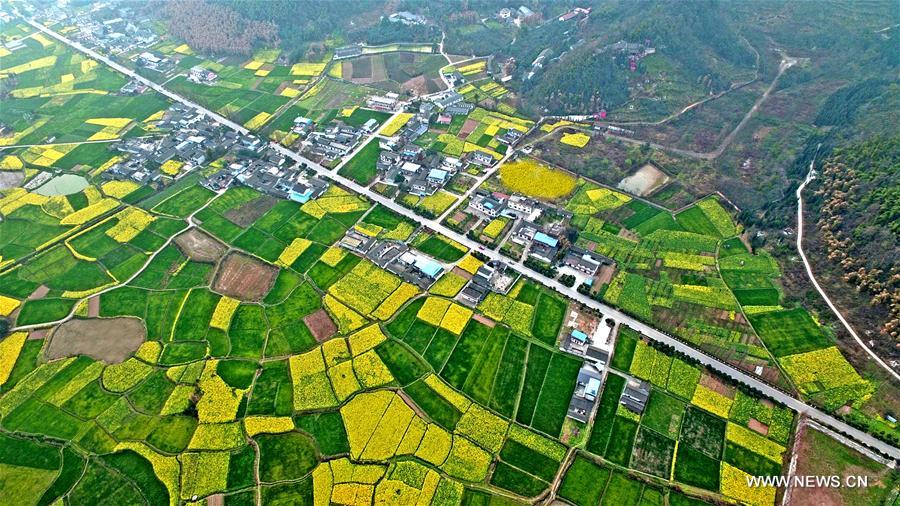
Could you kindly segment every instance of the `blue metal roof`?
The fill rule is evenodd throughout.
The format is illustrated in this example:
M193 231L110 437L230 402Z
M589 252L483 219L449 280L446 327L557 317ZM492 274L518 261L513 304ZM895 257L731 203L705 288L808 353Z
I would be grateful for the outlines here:
M583 342L587 340L588 336L584 333L581 331L576 329L572 331L571 336Z
M442 268L441 264L433 260L421 257L419 257L415 262L415 266L421 271L425 274L432 278L436 276L441 272Z
M289 199L301 203L305 203L310 200L311 192L301 193L292 190L289 194Z
M599 391L601 385L599 379L595 378L591 378L588 382L585 388L585 397L592 400L596 397Z
M430 178L439 179L444 180L448 174L447 171L439 169L431 169L428 176Z
M558 244L558 239L551 237L546 234L542 232L535 233L534 240L555 248Z

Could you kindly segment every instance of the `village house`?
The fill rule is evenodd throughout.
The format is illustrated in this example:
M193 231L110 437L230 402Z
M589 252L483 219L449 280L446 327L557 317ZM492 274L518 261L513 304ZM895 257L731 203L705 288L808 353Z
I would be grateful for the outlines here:
M546 263L554 263L559 250L559 239L550 236L543 232L537 232L534 236L529 253L530 256Z
M506 202L491 195L476 194L469 203L470 207L492 218L498 217L505 207Z
M191 68L189 72L188 80L200 84L212 84L217 79L218 75L215 72L198 65Z
M397 107L399 102L398 99L398 95L394 94L388 94L385 96L372 96L368 98L366 103L369 108L381 111L390 112L394 111Z
M522 196L517 195L509 198L507 204L510 209L520 212L526 215L530 214L534 211L535 205L533 201L527 198Z
M426 24L427 20L424 16L406 11L402 11L391 14L387 19L394 24L398 22L408 26L418 25L422 25Z
M489 154L479 150L475 150L470 152L467 158L469 162L480 166L487 167L491 166L496 162L493 156Z
M576 381L576 386L571 398L567 413L568 417L583 423L588 421L598 399L602 381L602 375L592 364L586 364L581 367L578 373Z
M450 91L439 96L434 98L433 102L439 109L444 110L449 107L453 105L464 101L464 96L453 90Z
M343 59L350 58L362 55L363 48L362 44L355 44L351 45L339 47L334 50L333 59Z
M474 104L467 102L459 102L445 108L444 113L451 116L466 116L471 113L475 106Z
M646 406L650 393L649 383L635 378L629 378L627 382L624 390L620 398L620 403L627 409L638 415L642 414Z

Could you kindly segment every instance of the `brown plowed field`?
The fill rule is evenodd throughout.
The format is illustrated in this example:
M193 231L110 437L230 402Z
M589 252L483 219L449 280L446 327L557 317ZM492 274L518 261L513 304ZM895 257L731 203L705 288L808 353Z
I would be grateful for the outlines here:
M304 322L309 329L316 341L323 342L337 332L337 328L330 316L324 309L320 309L303 318Z
M129 317L118 317L116 318L88 319L75 319L62 323L53 331L45 353L47 359L51 360L79 355L85 355L110 364L122 362L131 356L145 340L146 329L141 319Z
M175 242L181 251L192 260L203 262L213 263L223 256L227 250L226 246L211 236L196 228L192 229L176 237Z
M244 254L233 252L225 257L218 268L213 286L214 290L222 294L244 301L257 301L261 299L268 293L278 274L278 268Z

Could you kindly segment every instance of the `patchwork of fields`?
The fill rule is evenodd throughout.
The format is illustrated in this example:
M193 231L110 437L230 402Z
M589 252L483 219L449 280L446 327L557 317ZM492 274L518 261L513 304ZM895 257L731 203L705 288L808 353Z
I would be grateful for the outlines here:
M33 177L40 168L85 175L83 190L63 196L47 196L24 188L0 189L0 316L19 328L0 341L0 475L15 476L15 485L0 478L0 496L12 491L22 504L184 504L205 498L209 503L394 504L516 504L556 497L575 505L617 504L686 505L726 498L760 506L775 504L776 488L747 486L747 476L784 474L795 425L794 412L731 383L621 327L592 423L580 424L566 417L583 360L557 348L572 306L560 294L522 278L506 293L491 292L471 309L455 298L482 263L477 252L336 185L304 204L276 199L239 184L217 193L200 186L194 173L162 189L119 181L100 183L99 175L119 158L102 144L53 144L152 135L168 102L152 92L129 96L117 92L127 80L19 23L7 23L0 30L4 40L22 39L21 48L4 54L0 80L14 89L0 107L0 122L12 129L0 144L41 144L3 152L0 169ZM859 414L879 386L858 374L811 313L784 296L779 266L767 252L752 252L726 207L713 195L674 213L524 157L503 166L492 185L560 205L572 244L615 260L616 274L590 288L590 294L784 388L791 388L827 409ZM249 127L284 143L296 115L357 125L389 115L356 107L362 97L376 91L358 84L428 90L440 86L438 55L391 52L368 55L338 65L316 62L285 63L278 50L260 50L250 58L202 58L185 45L164 39L150 49L174 61L167 86ZM478 149L500 160L508 148L498 139L511 130L527 132L533 124L502 103L495 111L479 108L423 135L417 143L456 157ZM445 273L426 290L337 245L350 229L369 237L401 241L442 264ZM380 148L374 140L341 168L340 174L369 185ZM405 195L397 201L435 217L456 205L459 196L443 190L423 198ZM648 398L640 415L618 402L630 380L644 381ZM501 100L509 91L490 80L460 89L472 101ZM512 218L487 222L478 233L499 243ZM184 76L196 65L218 74L214 85L193 83ZM477 60L456 69L473 80L486 74L485 61Z
M465 484L484 483L530 497L546 491L566 453L558 437L580 361L553 349L566 305L559 297L522 281L507 298L519 310L531 307L528 322L498 312L507 300L490 302L496 322L445 298L453 273L429 296L382 269L333 245L350 226L383 237L409 237L415 228L399 216L335 187L305 205L271 199L241 186L216 194L189 184L161 196L121 210L2 275L3 310L20 324L38 324L66 316L73 309L88 334L108 318L136 318L137 352L108 365L84 356L45 361L43 341L20 331L3 341L5 361L0 426L10 432L0 442L0 466L15 466L37 478L29 500L51 500L63 494L73 500L96 498L98 479L126 501L174 502L221 492L234 501L254 493L247 469L256 462L250 441L259 449L259 476L265 497L273 500L286 494L338 501L350 492L358 497L426 497L441 505L479 494ZM423 251L470 271L478 265L460 244L427 233L412 243ZM95 296L93 292L123 281L146 265L130 283ZM25 437L26 432L69 442L66 447ZM99 190L89 187L86 206L102 196ZM199 227L187 232L184 218L193 214ZM111 257L138 258L117 269ZM64 335L57 329L44 338L54 343ZM96 339L115 339L109 333L97 333ZM404 454L419 460L394 461Z
M53 144L4 151L0 159L0 170L42 169L55 168L83 172L100 169L114 156L105 143L87 144L63 144L87 141L104 141L152 134L154 124L168 104L165 98L153 92L132 96L118 93L127 80L121 75L57 42L48 39L25 24L6 23L0 33L6 40L19 39L22 46L3 56L3 68L0 72L0 82L12 89L0 109L0 122L9 129L0 139L0 145L7 146L42 144Z
M597 420L586 446L588 452L602 456L611 462L663 478L745 500L752 504L773 504L775 497L775 488L760 488L747 496L745 475L781 475L795 417L792 411L740 390L702 371L696 366L649 345L633 332L622 332L617 342L611 367L650 383L650 392L646 407L640 415L619 404L619 398L625 388L627 379L612 372L608 377L600 401Z
M857 375L840 372L848 363L832 344L832 340L803 307L784 308L778 263L766 252L752 253L738 235L740 228L714 196L703 199L674 214L602 187L597 188L588 183L581 186L565 207L575 214L572 223L579 228L578 245L614 259L619 271L609 284L597 288L597 295L614 305L747 370L762 366L764 378L777 384L796 385L802 392L816 394L829 410L851 401L861 403L867 400L871 387ZM803 354L829 347L833 367L821 369L821 377L837 376L817 386L802 386L807 382L800 373L807 361Z

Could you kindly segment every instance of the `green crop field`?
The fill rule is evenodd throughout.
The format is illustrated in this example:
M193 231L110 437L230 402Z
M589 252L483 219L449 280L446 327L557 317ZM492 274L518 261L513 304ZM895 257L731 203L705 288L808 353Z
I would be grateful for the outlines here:
M820 327L814 322L808 312L801 308L788 311L775 311L751 316L750 320L761 337L773 354L778 357L811 351L829 346L831 342Z
M377 139L373 139L361 149L339 170L339 174L343 175L362 185L367 185L371 183L377 174L376 165L381 150Z

